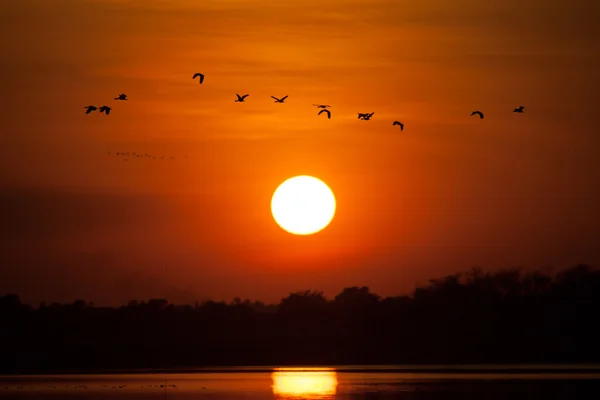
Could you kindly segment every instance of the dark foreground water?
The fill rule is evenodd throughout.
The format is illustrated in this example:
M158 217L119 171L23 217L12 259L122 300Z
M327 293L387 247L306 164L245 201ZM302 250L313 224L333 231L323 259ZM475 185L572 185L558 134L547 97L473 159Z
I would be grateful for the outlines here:
M600 367L494 367L394 367L354 367L309 369L299 368L236 368L194 371L80 375L0 376L0 398L18 399L129 400L143 399L204 400L298 400L421 399L425 400L434 399L600 399Z

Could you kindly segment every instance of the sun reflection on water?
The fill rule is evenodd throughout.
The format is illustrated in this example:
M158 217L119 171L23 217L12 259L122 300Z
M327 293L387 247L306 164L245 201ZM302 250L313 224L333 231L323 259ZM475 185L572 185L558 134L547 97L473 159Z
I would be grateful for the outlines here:
M322 369L314 368L303 370L294 369L289 371L284 368L280 368L272 373L272 388L276 399L293 399L297 398L310 399L334 399L337 387L337 376L335 370L323 368Z

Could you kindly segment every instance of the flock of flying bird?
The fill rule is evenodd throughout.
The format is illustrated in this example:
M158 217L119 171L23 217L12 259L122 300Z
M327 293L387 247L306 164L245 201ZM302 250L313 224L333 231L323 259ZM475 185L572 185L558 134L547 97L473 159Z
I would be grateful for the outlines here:
M328 119L331 119L330 105L318 104L313 104L313 106L321 109L317 115L326 114ZM358 113L358 119L367 121L371 119L375 112L370 113ZM191 79L199 78L199 83L203 84L206 75L196 72ZM241 95L236 93L237 99L233 102L245 102L245 100L250 94ZM99 108L100 113L104 112L106 115L110 115L111 108L105 105ZM287 94L286 96L279 98L271 96L275 101L275 103L284 103L288 96ZM484 114L480 111L472 111L471 116L478 115L480 119L484 119ZM397 120L393 122L392 126L399 126L402 132L404 128L404 124ZM84 107L87 109L86 114L99 109L95 106L89 105L91 106ZM120 94L113 100L127 100L126 94ZM519 107L514 109L513 112L518 113L524 113L524 106Z
M169 157L165 156L159 156L147 153L140 153L132 152L126 151L128 152L115 152L115 156L124 158L124 161L128 161L130 159L138 158L156 160L164 160L169 158ZM170 156L170 159L171 160L175 160L175 156ZM112 155L113 153L109 151L107 155ZM187 158L187 155L184 157Z
M86 114L90 114L92 111L96 111L97 109L100 113L104 113L103 112L107 115L109 115L112 108L108 106L105 105L98 108L98 107L91 105L84 107L86 110ZM114 100L121 100L126 101L127 99L127 95L125 94L119 94L118 97L115 97Z

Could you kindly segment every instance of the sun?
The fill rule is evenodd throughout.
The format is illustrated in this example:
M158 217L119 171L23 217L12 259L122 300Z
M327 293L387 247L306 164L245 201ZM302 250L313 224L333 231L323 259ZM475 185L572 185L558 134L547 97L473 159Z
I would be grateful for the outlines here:
M319 232L329 225L334 216L336 208L336 201L332 191L323 181L311 176L303 175L290 178L282 183L274 192L271 203L272 215L279 226L287 232L297 235L309 235Z

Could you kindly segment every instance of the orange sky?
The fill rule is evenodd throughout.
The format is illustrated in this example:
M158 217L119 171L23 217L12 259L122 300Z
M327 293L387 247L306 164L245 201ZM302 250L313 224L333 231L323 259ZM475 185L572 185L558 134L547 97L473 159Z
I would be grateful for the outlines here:
M433 277L479 265L487 268L552 265L558 268L580 262L599 263L600 177L598 117L600 6L596 1L572 0L564 5L543 0L368 0L284 0L5 0L0 2L3 96L0 172L0 292L17 292L26 301L87 299L102 304L122 303L132 298L165 297L179 303L208 298L229 300L236 296L276 302L292 290L316 289L334 295L347 285L367 285L381 295L404 293ZM297 237L280 230L270 215L270 195L283 180L298 174L314 175L331 185L339 206L331 226L315 236ZM133 160L126 162L108 152L145 152L176 157L172 160ZM114 106L110 116L83 113L88 104ZM332 104L332 120L317 115L313 103ZM370 122L356 120L357 112L376 112ZM190 78L196 71L207 75L203 86ZM250 94L245 104L234 103L235 93ZM274 104L270 96L290 95L285 104ZM477 108L487 115L483 121L468 115ZM406 123L404 133L391 125L396 118ZM112 101L119 92L128 94L128 102ZM510 112L524 104L525 115Z

